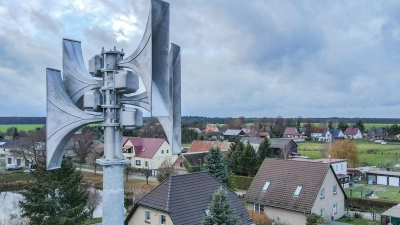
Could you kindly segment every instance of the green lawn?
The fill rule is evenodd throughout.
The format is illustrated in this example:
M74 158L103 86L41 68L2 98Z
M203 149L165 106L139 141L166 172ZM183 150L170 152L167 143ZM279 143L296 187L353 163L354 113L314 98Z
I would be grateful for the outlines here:
M375 221L363 219L353 218L355 219L351 221L345 218L342 218L336 221L342 222L347 224L360 225L366 225L370 222L375 222L376 224L377 225L381 224L380 223L379 221Z
M25 131L34 130L38 127L42 128L45 125L43 124L16 124L14 125L0 125L0 132L6 132L8 128L13 127L17 127L18 130L23 130Z
M358 149L359 155L359 160L360 164L367 163L378 166L380 164L387 162L391 162L391 161L400 163L400 143L390 143L386 145L376 144L372 142L362 141L354 141ZM302 143L297 143L299 148L298 151L302 156L307 156L313 159L317 159L322 157L320 150L325 148L326 144L322 143L314 142L306 142ZM373 150L373 153L367 153L366 150Z
M351 196L358 197L364 196L367 194L371 193L371 191L381 200L388 200L393 201L400 202L400 200L399 187L390 186L386 185L372 185L362 184L364 185L354 187L354 188L345 190L347 196Z

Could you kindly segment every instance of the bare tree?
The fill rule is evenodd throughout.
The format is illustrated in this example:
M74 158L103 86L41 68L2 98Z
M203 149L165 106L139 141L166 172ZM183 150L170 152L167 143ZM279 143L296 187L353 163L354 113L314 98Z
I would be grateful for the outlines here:
M89 197L86 205L90 215L90 219L93 219L93 214L98 205L102 202L102 198L99 191L95 188L94 187L90 187L88 190L89 194Z
M286 145L282 148L281 149L281 155L280 157L284 159L290 158L289 157L291 152L291 148L289 144L287 145Z
M97 145L90 149L88 154L86 158L86 163L89 165L94 166L95 170L95 176L97 172L97 167L98 165L95 160L101 157L101 152L104 151L104 144L103 142L99 142Z
M38 164L43 162L44 163L45 162L46 144L46 137L45 128L41 128L43 129L33 130L35 131L29 131L26 136L21 138L18 140L19 144L19 148L15 154L19 155L25 159L23 160L28 160L32 167L34 167Z
M94 137L93 136L90 130L91 129L84 129L82 133L83 134L75 134L71 139L69 143L70 148L74 151L74 153L78 156L80 165L81 167L81 164L86 162L86 159L90 151L90 147L92 146Z

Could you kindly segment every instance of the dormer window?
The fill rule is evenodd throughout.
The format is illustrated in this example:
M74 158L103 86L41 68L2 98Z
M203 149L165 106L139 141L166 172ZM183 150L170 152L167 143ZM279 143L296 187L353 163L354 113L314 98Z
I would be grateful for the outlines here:
M264 185L262 189L263 192L266 192L270 184L271 183L267 181Z
M299 196L300 193L302 189L302 186L297 186L296 190L294 194L295 196Z

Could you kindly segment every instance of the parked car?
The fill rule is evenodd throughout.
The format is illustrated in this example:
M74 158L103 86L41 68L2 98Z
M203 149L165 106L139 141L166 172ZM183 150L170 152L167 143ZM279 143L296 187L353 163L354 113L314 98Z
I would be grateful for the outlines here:
M7 164L6 167L7 170L22 170L22 167L16 164Z

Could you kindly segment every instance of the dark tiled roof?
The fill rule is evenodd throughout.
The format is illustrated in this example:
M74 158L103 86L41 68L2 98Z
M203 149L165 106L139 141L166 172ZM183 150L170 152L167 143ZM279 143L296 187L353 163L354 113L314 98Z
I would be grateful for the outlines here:
M338 137L339 133L340 135L341 130L339 129L327 129L322 133L321 137L326 137L326 134L329 130L329 132L332 136L332 138L334 138Z
M146 195L137 201L136 204L166 212L168 212L174 225L200 225L205 213L204 211L208 206L211 200L213 193L221 186L227 190L231 206L235 213L239 218L241 225L247 225L254 224L246 209L237 195L231 190L207 172L198 172L200 173L185 174L183 175L171 176L161 183ZM128 215L127 220L131 219Z
M183 156L188 162L191 166L199 166L200 162L202 165L204 162L204 158L207 154L209 152L201 152L199 153L184 153L182 154ZM221 151L222 157L223 155L224 160L227 160L228 151Z
M292 139L274 138L268 138L270 145L273 148L283 148L289 144L291 142L293 142L296 147L298 146ZM251 144L261 144L264 140L264 138L258 137L243 137L242 139L241 137L241 142L245 143L245 144L249 142Z
M382 128L371 128L368 132L368 136L371 136L373 132L375 135L376 136L381 136L383 132L384 134L386 131Z
M303 161L298 161L266 158L263 163L250 186L245 198L247 202L260 203L265 205L303 212L310 212L316 198L320 190L323 181L327 173L330 168L330 164L324 163L319 163ZM266 182L271 182L266 192L261 191ZM302 186L299 196L295 196L294 194L298 186Z
M17 140L4 140L0 141L0 148L7 149L16 150L14 149L19 149L20 145L20 142Z

